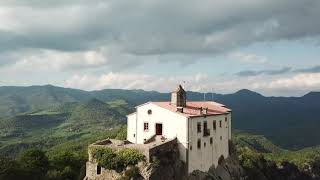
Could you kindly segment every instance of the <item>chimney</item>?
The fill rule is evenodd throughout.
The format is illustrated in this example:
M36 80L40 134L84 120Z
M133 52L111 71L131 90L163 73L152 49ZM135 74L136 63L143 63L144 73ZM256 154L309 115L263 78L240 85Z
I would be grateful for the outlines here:
M202 113L206 115L208 112L208 107L202 109L205 111Z
M183 113L183 107L177 107L177 112Z
M183 89L181 85L179 85L177 89L175 90L177 91L172 92L171 97L171 105L175 105L177 107L186 107L186 93L184 89Z
M202 107L199 108L200 111L200 115L207 115L208 111L208 107L204 108Z

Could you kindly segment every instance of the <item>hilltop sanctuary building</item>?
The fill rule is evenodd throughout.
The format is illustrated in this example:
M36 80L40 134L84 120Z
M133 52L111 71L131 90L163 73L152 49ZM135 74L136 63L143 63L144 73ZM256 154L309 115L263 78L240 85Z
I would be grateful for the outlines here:
M180 84L176 91L172 92L171 97L171 101L167 102L149 102L136 107L136 112L127 116L127 140L135 144L148 144L152 139L162 141L173 139L177 141L179 150L180 158L186 164L188 173L190 173L195 170L208 171L213 164L217 167L219 159L229 157L229 140L231 140L231 110L227 108L223 105L212 101L187 101L187 94Z

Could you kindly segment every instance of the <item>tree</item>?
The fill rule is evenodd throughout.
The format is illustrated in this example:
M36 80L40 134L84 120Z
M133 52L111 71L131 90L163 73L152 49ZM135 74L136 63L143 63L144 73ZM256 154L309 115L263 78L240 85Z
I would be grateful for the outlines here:
M50 157L51 168L48 173L48 179L52 179L57 180L61 179L62 180L70 180L83 179L84 176L83 171L85 171L84 166L87 158L86 157L76 153L68 152L60 152Z
M17 159L17 163L18 163L20 167L25 173L25 178L23 179L29 179L38 180L45 179L45 177L49 168L49 162L47 157L43 151L35 149L29 149L20 154Z
M22 171L19 167L15 161L5 157L0 157L0 180L9 180L22 179L22 178L24 175Z

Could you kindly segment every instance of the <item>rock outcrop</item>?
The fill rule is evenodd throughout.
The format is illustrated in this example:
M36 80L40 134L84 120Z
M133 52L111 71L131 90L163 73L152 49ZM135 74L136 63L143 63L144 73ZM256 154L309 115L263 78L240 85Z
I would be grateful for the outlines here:
M212 166L209 170L208 172L202 172L198 170L191 173L188 178L190 180L245 180L247 179L246 174L244 170L241 166L236 156L232 155L226 159L221 161L217 167Z
M107 180L116 179L125 180L134 179L138 180L142 179L155 180L183 180L187 179L186 174L186 167L184 162L179 159L179 152L176 141L174 140L167 143L161 145L156 148L148 149L148 153L144 153L147 157L145 161L141 161L137 164L133 166L129 166L119 172L115 170L110 170L99 166L97 162L92 156L89 150L89 160L86 166L86 175L85 180ZM119 148L122 146L116 146L112 148ZM112 147L109 142L107 147ZM97 146L97 142L93 145ZM103 146L107 143L102 143ZM102 146L99 143L98 146Z

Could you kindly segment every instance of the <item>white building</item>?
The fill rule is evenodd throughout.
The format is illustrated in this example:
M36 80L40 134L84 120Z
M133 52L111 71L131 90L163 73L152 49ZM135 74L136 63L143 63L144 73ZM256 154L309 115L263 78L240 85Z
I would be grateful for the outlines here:
M217 167L219 158L225 158L229 156L229 140L231 140L231 110L227 108L223 105L212 101L186 101L186 93L180 85L177 90L172 93L171 102L149 102L136 107L136 112L127 116L128 121L127 128L127 140L133 143L139 144L143 144L152 137L157 136L162 136L169 139L177 138L180 155L180 159L186 163L189 174L194 170L208 171L213 164Z

